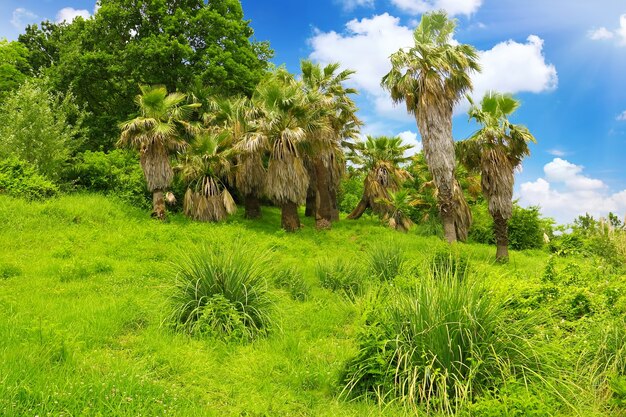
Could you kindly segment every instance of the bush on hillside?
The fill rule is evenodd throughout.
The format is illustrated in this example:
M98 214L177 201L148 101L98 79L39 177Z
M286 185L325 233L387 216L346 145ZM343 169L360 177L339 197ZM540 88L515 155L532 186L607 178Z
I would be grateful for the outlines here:
M4 193L16 197L24 198L30 200L37 200L52 197L59 193L59 189L57 185L37 172L37 170L30 164L13 157L0 161L0 193Z
M0 158L14 157L27 162L39 173L49 178L57 179L72 150L76 148L82 134L81 125L84 114L73 102L73 98L70 94L63 98L54 95L46 88L44 80L28 80L16 90L10 94L0 106Z
M510 248L516 250L522 250L542 247L544 243L544 233L552 235L552 219L542 218L538 207L533 206L528 208L523 208L514 204L513 212L508 224L509 244ZM469 239L474 242L488 244L495 244L494 226L492 218L488 211L486 203L482 203L472 206L472 210L473 222L469 232Z
M69 183L76 189L82 189L114 195L131 204L140 207L149 208L151 204L151 197L147 190L144 177L137 156L130 152L118 149L108 153L87 151L77 156L72 165L64 174L64 180Z
M222 338L230 338L249 340L267 332L271 323L270 314L271 303L268 293L264 273L265 266L255 254L250 253L250 249L237 246L231 248L207 249L193 251L176 266L176 280L170 300L172 308L168 321L176 330L195 335L209 335Z
M363 193L364 183L364 175L354 172L341 181L338 194L338 205L341 212L350 213L358 205Z
M515 375L522 376L526 370L537 368L533 350L523 342L520 331L515 322L507 321L502 307L481 284L471 279L460 280L450 272L444 276L435 277L431 274L414 281L412 289L401 290L394 286L389 295L369 315L365 326L358 336L359 352L346 364L343 394L349 397L374 397L386 403L398 399L414 404L419 403L429 409L447 413L470 401L477 395L489 392L503 383L505 379Z

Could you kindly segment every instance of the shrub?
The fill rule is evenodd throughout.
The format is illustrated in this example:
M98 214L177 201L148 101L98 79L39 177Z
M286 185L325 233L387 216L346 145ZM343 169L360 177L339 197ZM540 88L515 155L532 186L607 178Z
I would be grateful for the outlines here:
M265 264L257 255L239 245L227 249L223 248L211 250L205 249L193 251L176 266L176 279L171 300L172 310L167 321L177 330L194 335L210 335L227 338L252 339L267 331L271 322L269 313L271 306L263 273Z
M297 301L304 301L309 297L310 289L309 285L304 281L301 273L297 269L292 267L293 268L284 269L280 271L275 275L274 280L275 284L280 288L284 289L289 292L291 298Z
M412 290L404 293L394 288L384 302L369 315L367 324L358 337L359 352L345 366L343 394L352 397L368 397L374 395L384 401L400 399L409 403L422 403L426 408L449 413L475 396L495 388L509 375L523 374L527 369L537 369L532 350L523 342L520 331L515 322L505 320L504 311L500 304L490 296L482 285L470 279L459 280L450 273L436 278L431 275L416 281Z
M364 185L363 183L364 179L364 175L359 173L353 172L341 182L338 195L338 205L341 212L350 213L358 204L362 196Z
M334 292L341 292L352 300L363 293L363 271L358 265L353 262L338 260L332 263L317 263L316 273L320 281L321 286Z
M486 202L482 202L471 206L472 218L472 224L469 231L468 237L470 241L478 243L489 244L495 244L494 225L493 220L488 211L488 206Z
M33 166L14 157L0 161L0 193L4 192L12 196L24 198L30 200L35 200L47 198L54 196L59 192L58 186L37 172Z
M397 277L401 272L406 259L404 251L391 241L387 241L372 246L367 255L368 259L367 259L369 270L373 275L383 281L390 281Z
M545 225L545 221L542 221L538 207L521 208L515 204L512 215L508 225L509 239L509 245L511 249L520 250L536 248L540 248L543 244L543 237Z
M64 172L64 180L77 189L85 189L114 195L131 204L140 207L147 208L151 206L151 197L147 190L143 173L136 155L127 151L118 149L108 153L87 151L77 156L69 169Z
M5 158L13 156L27 162L33 166L37 172L47 177L56 179L81 133L80 126L83 115L72 102L73 98L70 94L63 100L51 94L41 80L28 80L18 89L7 97L0 107L0 158ZM76 117L69 117L74 113ZM71 118L77 119L70 122Z

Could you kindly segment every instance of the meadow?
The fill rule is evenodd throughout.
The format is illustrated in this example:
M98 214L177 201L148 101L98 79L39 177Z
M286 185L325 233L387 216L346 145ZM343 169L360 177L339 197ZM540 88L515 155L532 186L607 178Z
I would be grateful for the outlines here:
M313 221L306 217L302 231L290 234L280 230L280 210L263 207L263 220L245 220L240 213L219 224L196 223L176 213L164 223L151 220L145 212L115 199L95 194L74 194L35 203L0 195L0 376L0 416L203 416L224 415L269 416L295 415L304 416L423 415L429 404L377 398L371 395L352 398L344 395L346 365L359 354L363 331L382 288L407 286L407 282L428 275L435 255L446 251L467 264L467 281L480 280L486 289L482 296L497 301L509 323L524 323L525 336L542 368L538 372L503 376L493 389L482 391L451 411L457 415L510 416L624 415L624 381L617 377L626 364L624 319L626 279L621 266L612 266L597 257L554 257L544 250L512 251L509 264L495 264L492 246L460 243L451 248L439 238L399 233L380 224L378 218L366 216L357 221L342 220L326 231L316 231ZM263 277L269 287L271 325L265 334L247 341L210 335L191 335L175 331L166 324L176 277L176 266L192 251L234 247L242 247L266 260ZM406 257L401 269L416 271L381 280L366 265L376 251L390 250ZM340 262L362 266L351 287L354 291L343 291L320 280L319 269Z

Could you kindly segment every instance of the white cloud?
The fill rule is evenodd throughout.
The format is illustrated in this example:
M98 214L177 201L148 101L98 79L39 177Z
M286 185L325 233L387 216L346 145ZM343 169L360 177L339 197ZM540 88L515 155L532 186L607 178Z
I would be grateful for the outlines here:
M351 80L351 85L361 90L372 103L377 115L386 118L406 122L414 120L406 112L404 105L394 106L388 94L380 86L381 79L390 69L389 56L401 48L406 48L413 44L412 30L400 24L400 19L385 13L371 18L355 19L348 22L344 33L317 31L309 41L313 51L310 58L323 64L334 62L340 62L344 68L357 70ZM472 75L475 88L474 97L480 99L487 90L496 90L509 93L530 92L537 93L554 89L558 83L556 68L552 65L547 63L543 54L543 39L531 34L525 43L519 43L511 40L497 44L491 50L479 52L483 73ZM467 109L466 103L457 112Z
M603 181L583 175L584 167L559 158L555 159L544 166L545 178L538 178L537 180L521 184L519 193L520 203L525 206L534 205L540 205L543 214L554 218L561 223L571 222L575 217L588 213L596 217L606 216L609 211L622 214L626 209L626 190L614 193L610 192L607 185Z
M610 30L605 27L601 27L597 29L590 30L588 33L588 37L593 40L606 40L616 38L618 45L622 46L626 46L626 14L622 14L619 19L619 27L613 31Z
M58 11L56 18L56 22L59 23L65 22L70 23L77 17L82 17L83 19L87 19L91 17L91 13L87 10L81 9L75 9L71 7L67 7Z
M100 9L101 5L99 0L97 0L95 4L93 14L95 15L98 11Z
M403 11L415 15L430 11L444 9L449 15L470 15L477 11L482 4L482 0L390 0L393 4Z
M566 152L558 149L551 149L546 151L551 155L558 157L562 157L566 155Z
M341 34L334 31L328 32L318 32L309 40L313 50L309 58L322 63L340 62L344 68L353 69L357 71L350 80L350 84L365 93L374 103L377 113L393 119L407 121L411 120L403 107L394 107L388 94L380 86L381 79L390 69L389 56L400 48L410 46L413 42L412 30L400 24L400 19L386 13L361 20L353 19L346 24L346 34Z
M37 22L39 18L36 14L24 8L18 8L13 11L12 16L10 23L16 28L22 30L29 24Z
M626 111L623 112L616 117L616 120L619 121L626 121Z
M349 11L353 10L358 7L373 7L375 3L375 0L338 0L339 4L340 2L345 10Z
M593 40L603 40L610 39L614 37L614 33L610 31L606 28L604 27L600 27L600 28L588 31L588 37Z
M499 43L489 50L480 52L480 61L483 71L473 76L474 89L472 96L479 101L487 91L492 90L515 94L521 92L528 92L537 93L554 90L558 84L558 78L555 66L547 63L543 51L543 40L535 35L529 35L526 43L519 43L512 40Z
M414 146L405 153L410 156L420 153L422 149L422 142L418 140L418 136L415 132L408 130L409 131L404 131L397 134L396 136L400 137L405 144L408 144Z

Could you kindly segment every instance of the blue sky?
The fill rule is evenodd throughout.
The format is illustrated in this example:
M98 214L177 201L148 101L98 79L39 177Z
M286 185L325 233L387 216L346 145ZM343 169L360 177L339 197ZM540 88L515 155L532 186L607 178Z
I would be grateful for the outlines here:
M443 7L458 19L456 41L473 44L480 52L484 72L474 77L477 98L488 89L513 92L523 103L514 117L515 122L527 125L538 141L516 177L516 196L523 205L540 205L544 213L564 223L587 211L599 217L611 210L623 217L626 212L626 70L626 0L616 0L412 0L242 0L244 10L259 40L269 40L276 53L274 61L297 73L301 58L310 58L323 63L338 61L357 72L352 82L361 92L358 101L361 116L366 123L363 134L399 135L419 148L419 135L414 122L401 106L394 108L378 85L381 76L388 68L387 55L401 47L408 46L411 32L423 12ZM42 20L70 19L78 13L85 16L94 12L95 0L1 0L0 5L0 37L15 39L25 24ZM467 122L466 105L461 104L454 119L454 135L456 139L466 138L476 127Z

